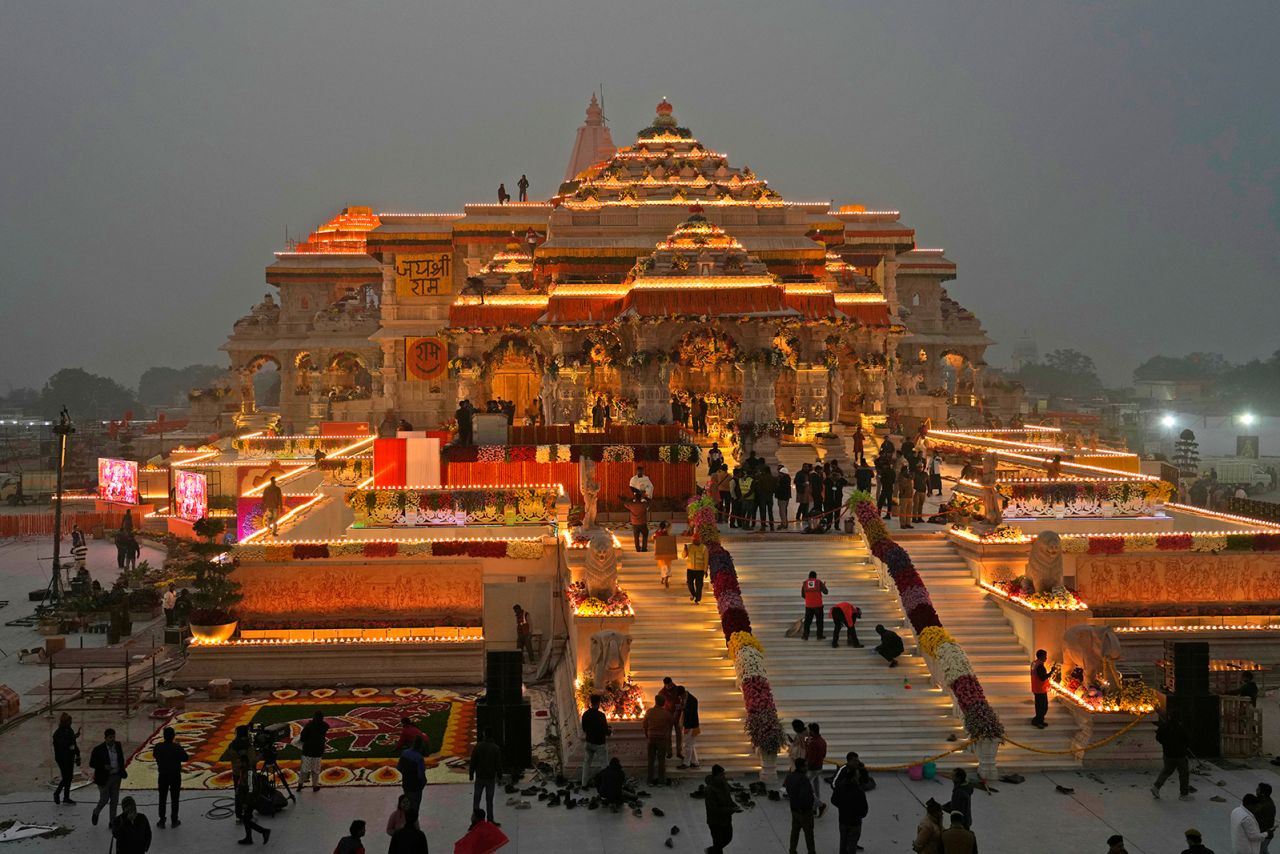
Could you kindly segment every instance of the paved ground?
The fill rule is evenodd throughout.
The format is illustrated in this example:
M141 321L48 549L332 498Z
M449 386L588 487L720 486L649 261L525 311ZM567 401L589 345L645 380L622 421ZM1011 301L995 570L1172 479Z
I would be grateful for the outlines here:
M1192 803L1178 802L1167 788L1164 800L1153 801L1147 789L1151 776L1134 773L1085 774L1073 772L1031 774L1023 785L1001 785L997 795L976 794L974 800L975 829L984 852L1102 852L1111 833L1122 833L1131 854L1161 854L1183 850L1182 832L1191 825L1201 829L1210 848L1228 852L1228 814L1241 796L1261 779L1280 784L1269 765L1266 770L1219 772L1194 778L1200 792ZM550 808L536 801L526 812L499 805L496 812L516 851L592 850L613 854L659 851L673 824L681 829L672 842L675 851L700 852L709 844L701 801L690 798L687 787L658 793L648 801L643 818L597 810ZM379 851L386 842L382 827L394 804L397 789L349 788L302 794L297 805L263 822L274 831L270 845L282 852L329 852L353 817L369 821L368 851ZM862 841L867 852L907 852L926 798L947 798L947 781L912 782L901 776L881 776L880 785L870 796L870 811ZM100 852L109 844L105 826L91 827L88 818L93 798L84 790L76 807L54 807L47 793L11 795L0 802L0 817L66 825L72 832L58 839L11 843L13 851ZM152 851L210 852L227 850L239 833L229 817L215 818L206 814L224 801L218 795L194 794L186 803L182 828L157 831ZM465 830L471 790L466 785L431 786L424 799L425 829L433 851L448 851ZM790 819L785 803L762 801L735 819L735 839L730 852L785 852ZM821 851L834 851L838 842L835 815L831 813L817 822L817 845ZM154 819L154 795L140 797L142 810ZM1057 785L1075 789L1071 795L1056 791ZM652 816L652 805L666 812L664 817ZM1221 803L1208 800L1213 794L1226 799Z

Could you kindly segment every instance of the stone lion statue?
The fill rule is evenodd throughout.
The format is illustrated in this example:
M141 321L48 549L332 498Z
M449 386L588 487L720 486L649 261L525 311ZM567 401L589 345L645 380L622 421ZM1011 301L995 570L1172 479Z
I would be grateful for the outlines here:
M613 543L612 537L607 531L598 530L591 536L584 564L584 580L589 595L607 602L617 589L618 553Z
M1099 677L1118 687L1121 681L1113 663L1123 656L1119 638L1110 627L1081 624L1067 628L1062 638L1063 662L1063 674L1069 674L1076 666L1083 669L1083 684L1086 688L1099 685Z
M1053 531L1043 531L1036 538L1031 546L1026 575L1030 579L1033 593L1048 592L1063 585L1063 562L1061 541L1059 535Z
M591 656L590 671L595 687L600 690L610 686L621 686L625 680L629 665L629 656L632 640L630 636L614 631L601 631L592 636L590 644Z

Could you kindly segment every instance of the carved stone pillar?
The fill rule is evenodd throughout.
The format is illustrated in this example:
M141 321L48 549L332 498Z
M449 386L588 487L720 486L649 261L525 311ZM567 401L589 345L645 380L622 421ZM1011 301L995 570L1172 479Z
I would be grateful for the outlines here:
M250 415L257 411L256 405L254 383L254 373L252 369L247 368L240 371L241 414Z
M471 400L473 404L482 409L485 402L485 397L483 393L483 386L478 368L471 367L460 370L456 379L457 397L459 401L466 399Z
M634 377L634 388L637 401L637 422L644 424L652 424L671 421L669 382L672 368L668 362L661 364L652 364L627 372Z
M742 390L742 403L739 415L739 423L744 424L769 422L776 419L775 385L779 372L779 368L752 363L737 367Z
M396 340L383 340L381 344L382 356L381 376L382 394L388 408L398 409L398 366L399 362L396 356L397 344Z
M309 418L314 424L326 420L328 413L326 394L327 390L323 372L314 368L308 371L309 395Z

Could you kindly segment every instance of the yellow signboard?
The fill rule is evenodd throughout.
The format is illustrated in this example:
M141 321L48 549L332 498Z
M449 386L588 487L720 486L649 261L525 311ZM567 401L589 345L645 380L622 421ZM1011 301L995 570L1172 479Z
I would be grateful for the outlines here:
M397 256L395 262L396 292L398 300L409 302L452 293L452 254L447 252L429 254Z
M407 337L405 341L405 350L406 380L430 380L443 376L447 369L448 349L445 339L434 337Z

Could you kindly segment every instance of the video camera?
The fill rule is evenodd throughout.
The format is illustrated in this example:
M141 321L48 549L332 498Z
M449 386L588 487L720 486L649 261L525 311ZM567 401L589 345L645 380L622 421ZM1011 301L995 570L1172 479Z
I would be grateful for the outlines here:
M290 731L288 723L281 723L272 725L260 724L256 725L252 731L253 745L261 760L268 765L273 764L277 761L278 753L277 742L288 737Z

